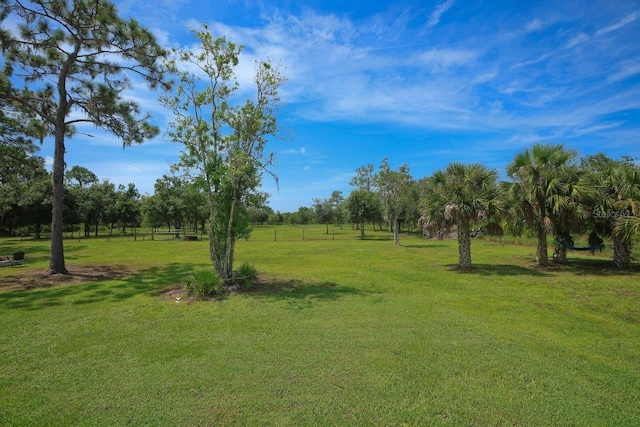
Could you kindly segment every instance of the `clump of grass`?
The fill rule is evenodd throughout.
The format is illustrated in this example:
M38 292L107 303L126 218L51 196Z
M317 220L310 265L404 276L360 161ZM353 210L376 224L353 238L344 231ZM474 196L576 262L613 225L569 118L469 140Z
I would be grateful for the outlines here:
M199 299L218 298L223 297L225 290L224 281L216 271L212 268L204 268L195 270L189 274L186 280L186 287L189 295L194 296Z
M250 290L253 286L258 273L256 268L245 261L235 273L235 282L241 289L246 290Z

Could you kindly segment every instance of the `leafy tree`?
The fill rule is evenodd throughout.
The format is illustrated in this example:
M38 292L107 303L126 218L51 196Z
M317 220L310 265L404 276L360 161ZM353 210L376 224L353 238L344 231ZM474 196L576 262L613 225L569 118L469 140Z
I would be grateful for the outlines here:
M361 190L371 191L375 191L375 183L374 166L370 164L360 167L356 170L356 174L350 181L350 185L357 188Z
M394 235L394 244L399 246L399 222L403 214L406 214L415 199L416 193L414 190L414 180L410 174L408 165L401 165L397 171L392 170L386 157L381 164L379 173L376 176L376 182L384 213L389 223Z
M329 235L329 224L333 218L333 205L331 199L325 199L313 198L313 209L315 218L317 223L326 225L326 234Z
M275 214L272 208L266 205L259 207L252 207L247 210L251 223L261 225L268 222L270 217Z
M342 191L336 190L333 191L329 200L331 205L334 219L337 225L342 226L344 219L344 212L343 207L344 199Z
M378 217L380 213L380 203L376 193L363 189L357 189L352 191L345 202L347 211L352 222L360 225L361 239L365 239L365 233L364 229L366 221L375 221Z
M14 33L6 27L0 28L0 43L4 58L4 75L21 80L24 86L19 90L11 88L2 91L0 97L19 106L21 110L28 111L42 121L44 130L53 134L54 141L51 256L49 273L66 273L63 242L64 170L65 139L73 135L77 124L90 123L121 138L124 146L140 142L157 134L159 129L149 124L148 116L140 116L137 103L123 98L123 92L131 86L128 76L143 78L154 87L165 82L159 59L166 57L166 51L157 44L153 35L134 20L125 20L119 17L114 5L106 0L1 0L0 22L10 19L18 22L18 32Z
M128 186L119 185L116 193L115 194L115 203L113 207L116 221L120 223L122 229L122 233L125 234L127 226L132 227L138 227L141 221L141 211L140 194L133 183L129 183Z
M115 207L116 201L115 186L106 180L101 183L96 175L85 167L79 166L73 166L66 174L65 180L67 189L67 193L71 198L70 203L65 204L74 206L80 220L84 226L84 236L89 238L91 231L91 227L94 226L94 236L98 235L100 221L108 223L115 222Z
M98 177L92 172L86 168L81 166L76 165L66 172L65 178L65 182L67 186L77 186L83 188L88 188L93 184L97 184L99 181Z
M36 239L41 239L41 234L44 226L50 224L51 220L51 194L52 188L51 177L49 173L44 172L36 176L27 183L18 203L18 212L20 212L19 219L19 223L24 226L33 227Z
M270 214L267 220L268 224L273 225L279 225L284 223L285 222L284 215L279 211L278 210L277 212Z
M471 224L484 222L498 214L501 210L498 188L496 184L497 176L497 171L489 169L481 164L471 164L451 163L445 169L434 172L427 180L423 203L422 223L425 228L433 230L452 224L457 225L457 232L459 252L459 266L465 268L471 267L472 263L471 254Z
M313 209L309 208L310 207L300 206L296 212L289 213L283 215L284 222L293 225L302 225L307 224L311 222L314 216Z
M207 199L205 191L200 186L184 181L183 190L181 195L184 209L184 220L191 228L192 232L198 232L198 225L201 224L204 233L208 216Z
M142 206L141 206L143 218L145 223L155 229L161 226L166 223L164 213L160 202L161 198L159 195L155 194L150 196L148 195L142 196Z
M51 217L51 178L44 166L44 159L37 157L33 157L20 168L12 178L12 184L8 186L13 189L12 194L10 212L11 224L10 228L19 227L33 227L36 239L40 239L42 230L44 224L50 223ZM0 185L0 193L6 186Z
M163 97L162 102L173 111L175 118L168 133L174 141L184 144L185 148L181 156L181 165L205 191L208 200L209 216L207 225L210 247L210 258L216 270L225 281L232 277L235 243L238 238L248 236L250 232L250 223L247 216L247 207L263 204L264 196L257 191L264 173L273 174L270 170L274 159L264 151L269 136L274 136L277 131L275 112L279 103L278 89L285 81L278 68L267 62L257 62L254 80L256 92L254 100L248 100L242 105L233 105L233 96L238 86L235 69L238 64L241 47L223 38L214 39L205 26L203 30L197 32L196 36L202 47L196 51L183 51L178 53L178 60L203 75L207 85L202 91L197 77L189 71L180 71L180 83L174 96Z
M507 165L507 175L515 181L510 186L509 190L518 202L517 209L521 214L534 229L537 240L536 258L539 265L544 266L548 265L547 232L553 230L551 215L554 208L562 205L557 202L567 193L566 184L566 168L571 165L577 155L576 151L565 149L562 144L553 145L536 144L531 149L527 149L517 154L512 162Z
M185 188L188 184L182 179L174 174L171 175L165 175L161 178L156 180L154 187L154 193L153 200L156 205L153 209L153 213L158 215L162 223L167 225L170 232L172 225L177 229L182 228L185 212L185 198L184 196Z
M21 185L29 178L29 174L41 167L41 159L35 156L38 149L30 137L37 133L34 129L33 123L27 115L20 111L5 98L0 95L0 159L3 159L0 163L0 223L18 197ZM10 91L11 87L8 80L4 74L0 73L0 93Z
M381 221L382 215L382 210L379 199L376 195L376 178L373 165L360 166L356 171L356 175L350 180L350 185L357 188L357 193L351 192L349 197L344 204L352 223L357 224L358 226L362 225L361 234L361 238L364 238L364 225L366 221L371 221L375 231L375 222Z

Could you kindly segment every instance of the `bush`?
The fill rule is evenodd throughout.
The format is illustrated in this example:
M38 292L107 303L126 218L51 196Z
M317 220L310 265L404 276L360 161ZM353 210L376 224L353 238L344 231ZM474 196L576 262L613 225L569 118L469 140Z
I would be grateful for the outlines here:
M253 286L258 273L256 269L251 265L246 262L244 262L241 266L236 272L236 283L242 288L246 290L251 289Z
M212 268L203 268L192 272L186 279L186 287L189 294L199 299L216 298L223 296L224 292L224 281L216 271Z

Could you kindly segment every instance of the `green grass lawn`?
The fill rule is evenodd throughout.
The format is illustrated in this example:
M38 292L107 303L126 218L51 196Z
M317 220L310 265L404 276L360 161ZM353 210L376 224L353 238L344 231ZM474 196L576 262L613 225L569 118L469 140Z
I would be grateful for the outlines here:
M473 240L473 270L458 271L456 241L432 241L401 235L401 247L395 247L388 233L367 231L368 239L361 242L349 226L327 237L324 227L305 227L305 240L297 239L303 227L257 228L251 240L238 242L236 265L248 260L272 286L254 292L232 295L222 301L190 303L162 297L162 291L181 282L192 269L208 265L208 242L155 241L127 238L68 240L65 245L69 269L92 265L131 272L118 279L96 278L85 284L61 284L44 288L11 289L0 284L0 425L589 425L640 425L640 285L638 270L617 272L608 255L570 254L570 264L541 269L533 262L536 248ZM0 241L0 256L20 249L27 253L26 266L0 268L0 283L8 283L10 277L44 272L48 264L48 243L6 238ZM279 237L291 232L292 239L273 239L275 230Z

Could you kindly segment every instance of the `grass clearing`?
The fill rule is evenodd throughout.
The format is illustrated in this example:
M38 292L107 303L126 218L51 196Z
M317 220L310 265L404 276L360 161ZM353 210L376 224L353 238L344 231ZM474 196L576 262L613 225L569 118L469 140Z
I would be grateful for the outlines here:
M0 239L0 254L20 249L27 253L27 265L0 269L0 425L238 424L243 425L385 425L414 424L640 425L640 287L637 270L618 272L607 257L570 254L570 265L541 269L534 265L535 248L473 240L473 270L458 270L456 241L431 241L401 235L401 247L395 247L389 234L367 230L368 240L358 241L359 232L345 228L335 240L307 237L326 234L324 226L305 228L305 239L273 240L274 227L256 228L252 240L238 242L236 264L248 261L271 286L248 293L234 294L219 302L184 303L161 297L162 291L183 282L191 270L209 265L207 242L137 241L127 238L68 240L65 245L70 270L102 266L101 274L87 275L87 282L26 289L4 286L18 277L45 271L48 264L48 242ZM277 235L299 235L303 227L277 227Z

